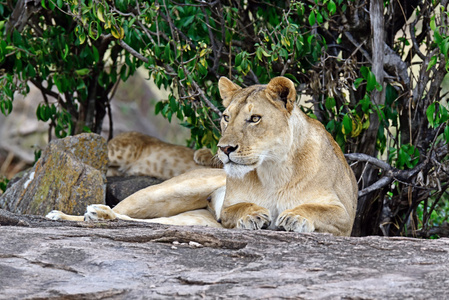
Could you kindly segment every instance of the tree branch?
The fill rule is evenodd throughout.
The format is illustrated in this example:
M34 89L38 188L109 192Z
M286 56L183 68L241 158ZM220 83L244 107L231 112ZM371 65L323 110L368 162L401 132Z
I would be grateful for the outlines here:
M354 161L367 162L372 164L386 171L389 171L393 169L389 164L381 160L369 155L361 153L347 153L349 154L345 154L345 157L350 160Z
M121 47L127 51L132 55L142 61L146 63L150 62L149 61L148 59L135 50L122 40L119 40L119 43Z
M358 192L358 197L362 197L368 194L384 187L391 183L393 180L393 178L388 176L385 176L380 179L366 188Z

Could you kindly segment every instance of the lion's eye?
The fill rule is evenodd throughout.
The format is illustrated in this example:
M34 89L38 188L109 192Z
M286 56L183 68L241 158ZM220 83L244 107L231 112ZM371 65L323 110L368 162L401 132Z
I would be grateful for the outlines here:
M227 115L223 115L223 119L225 122L229 122L230 117Z
M261 120L261 116L255 115L253 115L252 117L251 115L250 122L255 123L259 122Z

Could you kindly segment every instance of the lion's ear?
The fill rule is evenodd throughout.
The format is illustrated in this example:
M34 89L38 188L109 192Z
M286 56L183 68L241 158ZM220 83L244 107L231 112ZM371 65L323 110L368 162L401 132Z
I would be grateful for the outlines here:
M292 81L285 77L274 77L268 84L266 88L266 93L274 100L282 101L284 104L288 112L290 112L293 110L296 100L296 90L294 85Z
M237 85L225 77L220 77L218 85L220 94L222 99L223 99L223 103L224 107L227 107L230 103L235 92L241 89L241 87Z

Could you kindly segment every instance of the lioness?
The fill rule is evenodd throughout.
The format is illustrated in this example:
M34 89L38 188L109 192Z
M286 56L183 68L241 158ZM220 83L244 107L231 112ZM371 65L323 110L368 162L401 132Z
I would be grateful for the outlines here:
M266 228L300 232L327 232L337 235L349 236L352 229L357 203L357 185L354 175L336 142L319 122L306 116L296 104L296 91L292 82L285 77L276 77L266 85L258 85L242 88L223 76L219 81L219 88L225 109L221 122L222 136L219 142L218 158L223 162L225 174L221 169L196 169L170 179L158 185L149 187L132 195L118 204L114 209L101 205L89 206L84 218L90 220L118 218L172 224L204 225L229 228L258 229ZM83 218L69 216L54 210L47 216L54 219L66 219L79 220ZM211 202L206 201L210 194Z

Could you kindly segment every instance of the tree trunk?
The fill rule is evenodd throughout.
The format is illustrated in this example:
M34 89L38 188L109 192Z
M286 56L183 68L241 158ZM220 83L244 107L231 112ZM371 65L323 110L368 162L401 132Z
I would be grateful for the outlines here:
M372 69L377 81L382 87L381 91L374 89L371 93L371 101L374 106L384 105L385 101L384 68L384 28L383 1L379 0L372 0L370 3L370 15L372 38L371 42L372 46ZM379 201L379 194L375 192L359 198L359 200L356 218L352 234L355 236L361 236L369 234L361 226L368 222L364 221L371 210L371 207L375 201ZM359 148L357 152L367 154L376 157L377 153L376 144L380 121L377 113L370 114L370 126L365 133L360 141ZM359 165L355 171L357 179L362 177L362 188L370 185L378 180L378 171L370 166ZM372 228L374 224L369 224Z

